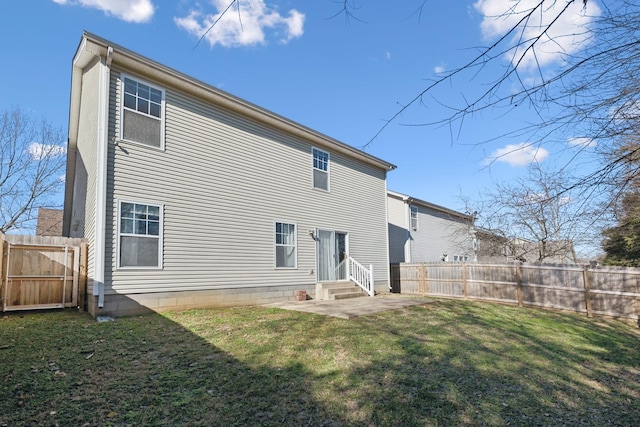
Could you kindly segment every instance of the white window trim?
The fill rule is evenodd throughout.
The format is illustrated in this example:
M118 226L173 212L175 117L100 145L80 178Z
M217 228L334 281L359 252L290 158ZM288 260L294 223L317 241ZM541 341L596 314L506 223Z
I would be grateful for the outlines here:
M165 151L165 126L166 104L165 99L166 93L165 89L155 84L149 82L136 76L124 73L120 73L119 92L119 122L118 141L122 141L144 147L161 151ZM161 116L160 118L131 109L124 106L125 77L127 78L151 87L162 92L161 105ZM161 121L161 137L160 146L158 147L140 142L125 139L123 135L123 123L124 109Z
M117 199L117 208L116 219L117 223L116 248L117 270L163 270L163 240L164 218L164 205L155 202L127 200L123 199ZM120 215L121 215L121 203L128 203L151 206L155 206L159 208L159 235L157 236L158 240L158 266L120 266L120 253L121 221ZM127 233L126 236L139 236L141 235Z
M411 205L409 207L410 226L411 230L416 231L420 230L419 229L419 223L418 219L419 215L418 216L419 211L417 206ZM415 210L415 228L413 225L413 213Z
M331 175L330 170L331 172L331 154L330 152L320 148L312 146L311 149L311 157L312 161L311 162L312 168L311 172L312 184L312 189L325 192L330 192L331 186L331 178L330 180ZM314 156L313 154L314 150L327 154L327 169L326 171L316 168L313 164L314 160ZM315 170L323 172L327 174L327 190L321 188L315 187L314 182L314 178L313 174Z
M296 222L283 220L275 220L272 227L273 239L273 263L274 269L281 270L298 270L298 265L297 261L298 259L298 225ZM291 225L293 225L295 230L294 235L295 260L293 267L283 267L277 266L277 246L290 246L288 245L278 245L276 242L276 223Z

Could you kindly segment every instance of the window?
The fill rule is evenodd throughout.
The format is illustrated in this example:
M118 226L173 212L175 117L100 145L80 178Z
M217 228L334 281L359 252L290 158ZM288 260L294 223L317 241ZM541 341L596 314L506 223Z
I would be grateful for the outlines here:
M275 227L275 268L296 268L296 225L287 223L276 222Z
M453 255L453 261L456 262L468 262L469 260L469 259L468 255Z
M161 268L161 263L162 246L161 237L162 224L161 205L150 205L127 202L120 202L119 206L118 267L129 268L135 267L152 268Z
M418 229L418 208L415 206L410 206L410 221L411 229L415 231L419 230Z
M314 148L312 149L313 161L313 187L316 188L328 191L329 189L329 153Z
M121 138L124 140L141 143L163 149L164 91L146 84L140 82L128 77L123 77L122 83Z

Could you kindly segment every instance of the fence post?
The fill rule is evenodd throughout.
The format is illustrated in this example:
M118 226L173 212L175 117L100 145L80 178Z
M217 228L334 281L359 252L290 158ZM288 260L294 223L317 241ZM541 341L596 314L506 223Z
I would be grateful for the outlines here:
M462 274L463 294L463 299L466 300L467 300L467 274L466 264L462 264Z
M517 292L517 298L518 306L521 307L523 306L523 297L522 284L523 280L522 271L522 263L520 260L516 265L516 270Z
M424 295L428 295L428 291L426 285L426 268L424 263L423 262L420 266L421 281L420 284L420 293Z
M5 259L4 248L5 241L4 238L4 233L0 232L0 311L4 312L5 302L4 297L5 299L5 287L4 272L3 268Z
M589 266L585 264L583 268L583 281L585 292L585 306L587 313L588 318L593 316L592 309L592 304L590 290L590 285L588 275L588 270Z

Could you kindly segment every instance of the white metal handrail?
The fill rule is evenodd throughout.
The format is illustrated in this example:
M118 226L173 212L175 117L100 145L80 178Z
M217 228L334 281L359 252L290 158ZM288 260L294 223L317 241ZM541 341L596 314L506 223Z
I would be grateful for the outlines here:
M374 290L373 269L373 265L370 265L368 269L351 257L349 257L349 279L354 282L364 290L368 295L373 297L375 293Z

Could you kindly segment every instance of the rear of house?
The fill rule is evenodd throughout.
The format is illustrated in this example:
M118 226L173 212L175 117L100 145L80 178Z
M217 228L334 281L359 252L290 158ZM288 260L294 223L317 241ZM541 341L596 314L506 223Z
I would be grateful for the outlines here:
M373 268L376 290L388 290L389 277L386 208L386 173L395 166L231 95L89 33L84 33L73 63L64 235L86 238L89 244L88 278L89 309L92 314L132 314L144 311L249 304L292 299L295 291L303 290L313 297L317 282L329 282L347 278L346 260L353 259Z
M392 191L388 191L389 243L390 263L432 262L471 262L476 261L477 242L475 237L474 220L473 216L462 213L422 200Z

